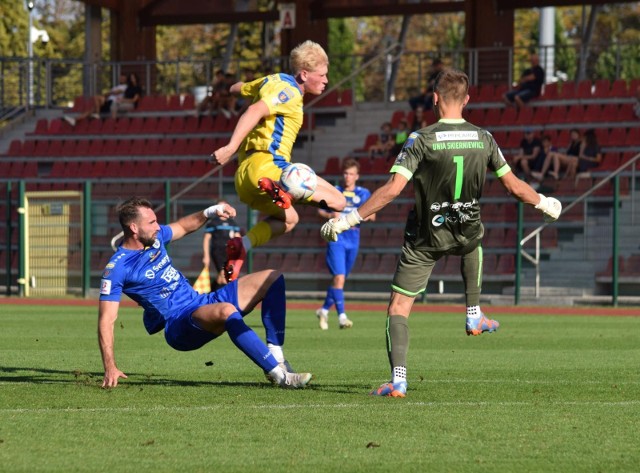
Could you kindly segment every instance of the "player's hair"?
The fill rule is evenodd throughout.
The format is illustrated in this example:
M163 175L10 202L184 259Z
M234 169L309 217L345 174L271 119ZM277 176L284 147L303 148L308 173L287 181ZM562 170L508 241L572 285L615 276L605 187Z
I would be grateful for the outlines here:
M144 207L152 209L152 205L148 200L134 196L119 204L116 209L120 224L124 231L128 231L129 225L137 219L139 215L139 208Z
M350 158L345 158L343 162L342 163L342 171L344 171L350 168L355 167L359 173L360 169L360 165L358 161L353 158L348 157Z
M290 54L290 67L294 75L296 75L303 70L312 72L321 66L329 64L329 60L327 55L322 46L310 40L307 40L294 48Z
M468 76L464 72L454 69L448 69L439 73L435 81L434 90L443 101L448 103L463 102L465 98L468 94L469 82Z

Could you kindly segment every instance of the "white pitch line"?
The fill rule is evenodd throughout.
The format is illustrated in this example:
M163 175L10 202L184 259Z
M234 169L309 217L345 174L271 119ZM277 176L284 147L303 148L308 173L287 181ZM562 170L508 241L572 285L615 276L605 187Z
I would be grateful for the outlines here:
M213 411L227 409L276 409L280 410L295 409L318 409L322 408L339 409L349 409L370 408L373 404L345 403L337 403L333 404L274 404L244 405L240 404L228 405L198 406L161 406L139 407L103 408L16 408L0 409L0 414L64 413L121 412L169 412L192 411ZM537 401L517 401L507 402L499 401L495 402L481 401L440 402L417 402L398 400L394 400L384 407L391 407L395 409L405 407L491 407L534 406L540 408L548 406L590 406L623 407L640 405L640 400L620 401L553 401L549 402ZM377 404L376 409L380 408L381 404Z

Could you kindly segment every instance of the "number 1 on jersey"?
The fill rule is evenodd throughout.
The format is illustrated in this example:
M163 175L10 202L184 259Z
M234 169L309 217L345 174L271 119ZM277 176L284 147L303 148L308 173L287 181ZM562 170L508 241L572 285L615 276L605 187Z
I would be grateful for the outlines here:
M454 195L454 199L457 200L460 198L462 189L463 171L463 156L453 156L453 160L456 165L456 174Z

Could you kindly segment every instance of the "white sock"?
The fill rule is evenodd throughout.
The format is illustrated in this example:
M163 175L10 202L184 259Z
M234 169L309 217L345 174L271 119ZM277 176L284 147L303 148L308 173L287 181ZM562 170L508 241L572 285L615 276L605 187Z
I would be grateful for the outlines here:
M282 347L281 346L268 343L267 346L270 352L278 363L283 363L285 359L283 353Z
M245 236L242 236L242 243L244 248L247 252L252 249L252 245L250 240L247 235L243 235Z
M286 376L286 374L284 370L278 366L277 366L269 372L270 377L275 380L278 384L280 384L285 380Z
M467 306L466 311L467 318L474 319L478 319L482 316L482 312L480 308L480 306Z
M346 314L345 313L341 313L340 315L339 313L339 322L342 323L343 323L348 319Z
M392 383L402 382L406 382L406 367L402 366L398 366L393 368L392 379Z
M327 317L329 312L327 309L321 308L320 307L319 311L322 317Z

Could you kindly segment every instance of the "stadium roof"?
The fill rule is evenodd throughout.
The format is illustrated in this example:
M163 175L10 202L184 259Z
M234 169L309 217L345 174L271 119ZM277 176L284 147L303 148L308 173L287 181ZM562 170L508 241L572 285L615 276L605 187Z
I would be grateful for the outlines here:
M259 21L276 21L279 17L277 3L293 3L292 0L278 0L272 9L262 10L256 8L256 2L247 0L224 1L208 0L142 0L138 18L141 25L146 26L169 24L237 23ZM306 0L312 20L342 17L442 13L465 11L466 4L475 0L444 0L440 1L402 0ZM633 3L632 0L609 1L603 0L493 0L496 10L509 10L550 6L600 5L622 3ZM116 12L124 10L124 0L80 0L87 4L107 8Z

